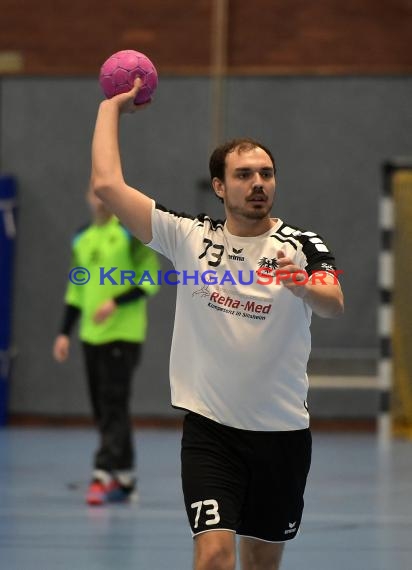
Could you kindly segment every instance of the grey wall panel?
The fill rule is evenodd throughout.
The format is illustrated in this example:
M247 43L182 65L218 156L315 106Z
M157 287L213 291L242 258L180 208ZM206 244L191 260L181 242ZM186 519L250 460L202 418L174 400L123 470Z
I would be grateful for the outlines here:
M389 157L412 154L411 132L412 124L412 78L285 78L250 78L234 79L229 83L226 129L228 137L247 134L262 140L271 147L278 163L278 193L274 214L304 228L313 229L324 236L335 253L344 275L342 279L346 295L346 313L343 319L327 322L314 316L312 325L314 354L321 355L340 348L345 355L348 348L369 354L376 345L377 261L379 243L378 220L378 200L381 190L381 163Z
M412 112L411 108L412 78L232 78L227 83L226 136L256 136L272 148L278 163L278 194L274 214L300 226L316 230L327 238L345 272L346 314L339 322L313 319L314 355L349 354L372 354L377 345L375 313L377 300L376 276L378 243L377 206L381 183L380 170L381 161L396 155L411 154ZM100 93L95 79L68 79L10 78L1 80L1 139L0 154L2 170L17 174L20 186L20 209L15 288L14 339L18 352L13 369L11 411L82 415L88 411L80 353L76 344L70 362L60 367L51 360L51 346L60 319L62 298L69 261L69 239L75 229L89 218L83 196L90 170L90 141ZM152 108L122 119L121 141L124 154L124 167L126 179L169 207L194 213L200 210L220 211L218 201L209 193L196 190L197 181L206 177L210 139L210 102L207 78L162 78ZM149 335L142 366L137 374L132 409L139 415L174 415L169 405L168 361L175 291L165 286L151 303Z
M89 412L80 351L75 342L72 358L64 366L54 363L51 356L52 343L61 318L62 300L70 261L69 244L73 232L89 219L84 195L90 171L90 142L100 94L95 80L11 79L2 81L2 137L1 142L2 170L17 174L19 181L19 229L15 283L14 338L17 354L14 361L11 395L11 412L24 413L81 414ZM201 172L207 168L208 134L206 129L208 112L208 85L206 80L170 80L163 82L152 108L133 117L122 118L122 145L124 149L124 167L127 180L165 204L194 212L196 201L196 183ZM136 376L133 400L133 412L142 415L175 415L169 404L168 361L175 297L174 287L163 287L158 295L150 304L150 327L143 363ZM164 267L169 267L167 260L162 260Z

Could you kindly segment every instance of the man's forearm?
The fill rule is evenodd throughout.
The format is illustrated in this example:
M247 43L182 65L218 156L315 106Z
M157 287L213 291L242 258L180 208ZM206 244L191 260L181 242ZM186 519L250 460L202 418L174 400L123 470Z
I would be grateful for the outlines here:
M123 180L123 176L120 155L118 139L119 123L119 108L112 101L108 100L101 103L98 112L92 145L92 170L91 177L93 188L98 191L104 191L104 186L112 186L114 181Z
M330 284L332 283L314 285L310 282L305 285L307 291L304 297L304 301L310 306L314 313L323 318L333 318L342 315L344 311L344 306L343 295L339 284Z

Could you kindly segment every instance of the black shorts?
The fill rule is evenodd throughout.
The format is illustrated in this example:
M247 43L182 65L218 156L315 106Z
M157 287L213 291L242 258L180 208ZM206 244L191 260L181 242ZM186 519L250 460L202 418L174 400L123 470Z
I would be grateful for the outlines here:
M184 420L181 457L182 461L182 481L185 504L193 536L211 530L230 530L240 535L272 542L282 542L294 539L299 529L304 503L303 496L311 460L311 434L309 429L293 431L269 432L243 430L223 425L189 411Z

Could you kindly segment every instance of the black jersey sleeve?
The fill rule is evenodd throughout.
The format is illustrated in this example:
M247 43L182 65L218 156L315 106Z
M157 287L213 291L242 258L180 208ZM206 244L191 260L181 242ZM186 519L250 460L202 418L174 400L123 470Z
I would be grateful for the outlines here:
M69 336L72 330L80 315L81 311L78 307L69 304L65 304L63 317L59 333Z
M312 232L302 232L300 236L297 238L302 244L302 251L306 259L305 271L310 275L316 271L321 271L334 272L337 268L334 255L329 248L321 236Z
M143 297L146 297L146 293L143 289L138 287L135 287L113 298L114 302L118 305L122 305L139 299Z

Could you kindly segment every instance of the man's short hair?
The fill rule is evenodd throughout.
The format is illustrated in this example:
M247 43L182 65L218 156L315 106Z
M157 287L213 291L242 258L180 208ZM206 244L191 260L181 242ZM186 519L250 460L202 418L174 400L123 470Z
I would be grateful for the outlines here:
M234 151L243 152L251 150L255 148L260 148L268 154L272 162L275 174L276 172L275 160L270 150L256 140L251 138L235 138L217 147L213 152L210 158L209 165L211 180L215 177L223 181L225 177L225 163L226 157L229 153Z

